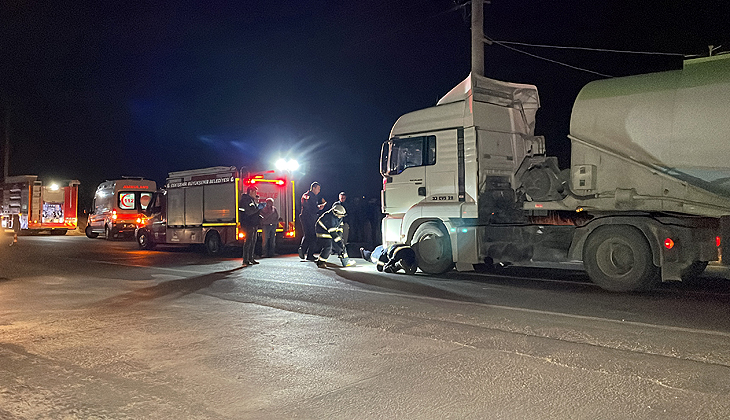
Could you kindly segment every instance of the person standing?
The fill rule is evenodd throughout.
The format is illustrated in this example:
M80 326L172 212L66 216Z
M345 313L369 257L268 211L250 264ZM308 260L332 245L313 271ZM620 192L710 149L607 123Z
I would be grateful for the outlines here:
M346 246L348 242L350 227L350 214L347 210L347 206L345 205L346 197L345 191L339 192L338 201L334 204L338 204L342 205L346 212L346 216L343 219L342 228L343 226L343 235L342 233L343 246Z
M18 243L18 235L20 231L20 219L18 214L13 214L12 218L13 240L10 244L10 246L12 246Z
M265 207L260 211L261 217L260 224L262 231L262 247L261 254L265 257L273 257L275 254L275 236L277 227L280 219L278 211L274 204L273 198L267 198Z
M254 186L249 186L245 194L242 194L239 200L239 218L244 234L243 254L242 267L259 263L253 259L253 254L257 236L257 230L259 225L260 215L260 210L257 203L257 188Z
M305 192L301 198L301 209L300 218L302 227L304 232L298 252L300 259L306 259L311 261L315 261L314 254L317 242L315 229L315 225L320 211L324 208L326 201L318 196L322 188L318 182L313 182L310 187L309 191Z

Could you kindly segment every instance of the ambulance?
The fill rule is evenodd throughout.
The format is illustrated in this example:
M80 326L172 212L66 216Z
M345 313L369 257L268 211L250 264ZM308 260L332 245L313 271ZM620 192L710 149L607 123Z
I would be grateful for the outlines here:
M156 182L139 177L124 177L118 180L108 180L100 184L97 188L85 231L87 238L96 238L102 233L107 240L127 237L132 239L137 226L138 220L142 217L142 213L147 207L156 188Z

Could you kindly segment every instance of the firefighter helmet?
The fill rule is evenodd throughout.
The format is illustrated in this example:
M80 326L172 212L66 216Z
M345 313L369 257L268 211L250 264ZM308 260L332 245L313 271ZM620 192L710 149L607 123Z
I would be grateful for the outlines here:
M342 218L346 215L346 211L344 207L340 204L335 204L333 205L332 210L335 216Z

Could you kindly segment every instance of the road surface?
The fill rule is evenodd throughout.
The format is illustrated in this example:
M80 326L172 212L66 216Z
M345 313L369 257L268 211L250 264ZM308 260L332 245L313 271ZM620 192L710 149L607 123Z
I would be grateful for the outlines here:
M212 259L192 249L137 250L134 242L93 240L80 236L21 236L19 246L7 247L7 235L0 244L0 419L140 419L394 419L538 419L712 419L730 418L730 285L723 270L711 270L703 285L691 287L666 286L647 294L611 294L591 285L580 271L505 269L490 275L454 272L442 276L383 274L360 259L356 267L319 269L291 255L265 259L258 265L242 269L234 255Z

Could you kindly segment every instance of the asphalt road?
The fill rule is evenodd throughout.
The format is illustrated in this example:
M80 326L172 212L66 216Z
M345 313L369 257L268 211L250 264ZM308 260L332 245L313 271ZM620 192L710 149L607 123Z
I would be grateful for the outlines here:
M580 271L507 269L488 275L455 272L442 276L382 274L360 259L356 267L319 269L291 255L262 260L260 265L241 269L238 257L209 258L191 249L137 250L134 243L72 236L21 237L18 246L8 247L8 236L0 239L0 419L291 419L450 419L730 419L730 283L722 270L712 268L702 284L693 287L669 285L645 294L613 294L594 287Z

